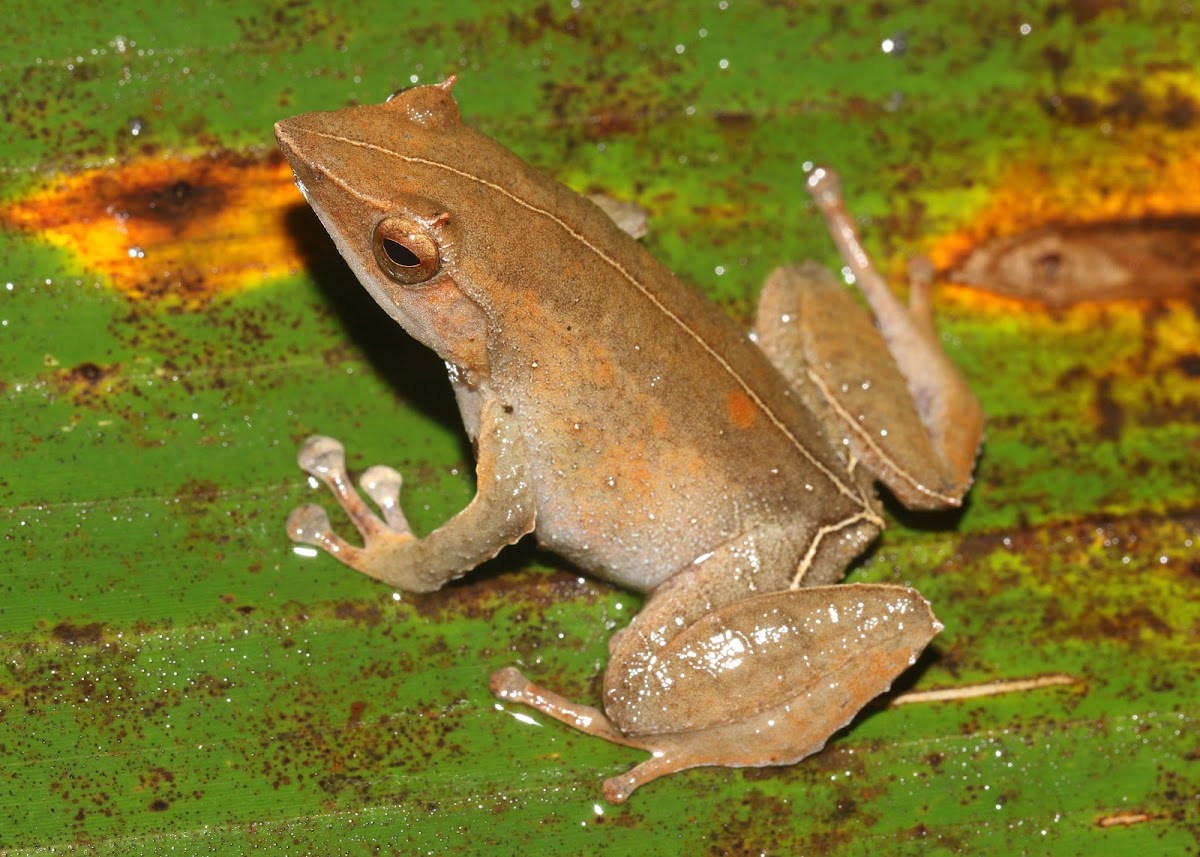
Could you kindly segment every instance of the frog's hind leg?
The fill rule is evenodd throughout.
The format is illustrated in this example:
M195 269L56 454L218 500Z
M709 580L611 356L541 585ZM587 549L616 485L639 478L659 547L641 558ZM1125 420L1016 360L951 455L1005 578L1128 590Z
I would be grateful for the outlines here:
M633 790L658 777L697 766L759 766L791 764L821 749L833 733L847 724L868 701L888 688L941 628L923 597L907 587L863 584L786 588L788 576L777 561L781 544L749 536L723 546L706 559L669 578L652 595L630 625L614 637L604 688L604 711L571 702L526 680L516 669L505 669L492 676L492 690L502 700L523 703L588 734L650 752L652 757L604 784L609 801L623 802ZM840 555L837 545L829 544L830 558Z
M909 308L899 301L867 257L840 196L834 175L826 171L809 185L872 312L868 316L826 270L812 263L778 269L769 277L761 296L755 333L758 344L808 404L823 416L827 428L848 447L852 461L861 462L910 508L957 507L969 487L983 429L983 413L966 381L942 350L933 322L929 297L930 273L918 267L913 272Z
M681 717L679 731L627 734L599 709L570 701L529 681L514 667L499 671L491 677L492 692L503 701L522 703L587 734L650 752L652 757L604 783L604 794L612 803L624 802L635 789L662 776L698 766L754 767L792 764L821 750L835 732L848 724L867 702L889 688L941 628L924 599L912 589L888 585L852 584L815 587L763 595L739 603L731 614L722 610L682 630L669 645L656 652L654 668L632 676L639 686L632 701L656 716Z

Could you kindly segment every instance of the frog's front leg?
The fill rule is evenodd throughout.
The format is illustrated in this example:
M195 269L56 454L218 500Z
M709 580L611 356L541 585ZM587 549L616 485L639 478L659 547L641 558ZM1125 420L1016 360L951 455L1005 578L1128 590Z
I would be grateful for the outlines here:
M872 309L869 317L823 268L812 263L775 270L768 279L761 296L755 332L758 343L779 370L849 448L852 463L861 462L909 508L958 507L969 486L983 431L984 415L966 380L944 353L935 330L929 297L930 274L920 269L912 270L909 307L904 307L875 268L858 239L854 223L841 198L836 176L828 170L817 170L808 185L859 288Z
M651 752L653 757L603 785L607 800L620 803L641 785L666 774L698 766L759 766L791 764L817 751L872 698L888 689L941 628L926 602L916 591L902 586L858 584L761 591L775 574L757 575L750 571L762 557L761 545L751 537L729 545L658 587L630 625L611 642L612 657L605 676L604 711L569 701L528 681L513 667L493 674L492 691L503 700L523 703L588 734Z
M364 539L362 548L350 544L333 532L324 509L313 504L295 509L289 517L287 526L291 540L322 548L347 565L378 580L407 591L424 592L437 590L449 580L459 577L533 530L535 514L524 443L518 427L495 397L485 396L482 401L476 445L477 494L465 509L423 539L413 536L399 504L401 477L394 469L380 465L369 469L361 476L360 487L384 512L382 521L362 500L349 482L342 445L329 437L311 437L301 448L298 456L300 467L327 485Z

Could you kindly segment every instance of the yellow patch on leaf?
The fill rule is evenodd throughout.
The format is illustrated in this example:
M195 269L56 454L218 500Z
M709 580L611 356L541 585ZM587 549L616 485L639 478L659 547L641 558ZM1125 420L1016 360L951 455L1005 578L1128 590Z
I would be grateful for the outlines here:
M1004 169L984 206L962 227L937 239L928 252L935 266L954 283L980 286L995 296L1035 300L1050 306L1118 300L1193 299L1197 294L1196 268L1200 258L1200 156L1195 133L1172 133L1173 143L1161 138L1154 147L1120 146L1076 160L1053 151L1040 151Z
M176 299L188 304L200 303L215 295L256 285L306 266L296 232L315 228L315 221L307 213L288 166L278 155L263 159L224 153L193 158L154 158L60 177L45 188L0 208L0 225L37 234L69 253L84 269L101 275L119 290L138 300Z
M964 227L939 238L928 253L939 271L955 265L985 239L1009 235L1052 224L1069 223L1079 225L1171 217L1183 214L1200 214L1200 153L1194 140L1191 145L1167 145L1155 151L1122 150L1104 159L1094 157L1077 164L1045 164L1032 160L1010 166L995 187L986 206Z

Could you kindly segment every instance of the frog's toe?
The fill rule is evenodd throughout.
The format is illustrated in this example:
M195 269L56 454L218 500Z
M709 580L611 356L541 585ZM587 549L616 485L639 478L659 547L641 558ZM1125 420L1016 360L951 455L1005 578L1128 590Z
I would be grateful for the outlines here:
M514 667L507 667L493 673L490 677L489 685L491 693L500 698L523 703L532 685L519 670Z
M306 472L325 483L330 475L345 474L345 458L343 445L335 439L324 436L311 436L299 448L297 458L299 466Z
M624 803L637 788L660 775L656 775L646 778L643 774L644 765L638 765L623 774L609 778L603 783L602 791L608 803L617 804ZM669 773L672 771L664 771L663 773Z
M380 509L389 528L399 533L411 534L411 529L400 506L399 497L403 479L397 470L384 465L375 465L363 473L359 483L362 490Z
M286 524L290 540L298 543L315 545L325 534L330 532L330 524L328 516L323 508L314 504L308 504L292 510L288 517Z
M343 445L335 439L323 436L313 436L304 442L297 455L300 467L328 488L364 539L368 550L374 541L394 541L397 537L410 538L411 530L399 507L400 475L393 469L381 466L372 467L365 472L360 483L365 493L378 504L384 515L383 520L365 503L354 489L345 465L345 453ZM308 542L324 548L348 564L347 550L350 546L332 534L327 519L318 520L312 512L300 516L313 528L317 528L323 535L318 542Z
M294 542L320 548L335 556L344 557L347 553L357 550L334 532L326 511L319 505L309 504L294 509L289 515L287 522L288 536Z

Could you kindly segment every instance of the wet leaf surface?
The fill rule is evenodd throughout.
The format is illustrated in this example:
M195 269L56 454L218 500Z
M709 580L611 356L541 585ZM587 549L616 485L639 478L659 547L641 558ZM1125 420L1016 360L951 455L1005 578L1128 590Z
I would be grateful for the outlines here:
M442 593L401 597L327 560L295 556L282 530L287 510L314 497L293 461L296 442L316 430L348 440L353 469L384 461L404 472L406 509L417 531L429 531L470 499L472 464L442 367L376 309L318 232L271 150L271 123L296 112L378 100L399 87L457 73L464 116L578 189L637 202L651 213L650 248L748 325L759 283L779 261L836 258L801 188L805 160L835 164L872 248L900 280L907 257L927 252L943 274L1013 236L1086 234L1092 248L1124 243L1112 224L1177 223L1154 234L1160 256L1194 244L1199 38L1187 7L1074 3L962 13L960 5L734 4L607 5L337 4L185 10L113 2L93 9L28 4L2 64L0 151L0 498L0 795L0 849L16 855L88 844L99 853L298 853L535 851L539 853L1193 853L1200 842L1200 687L1194 666L1200 658L1200 316L1186 263L1176 267L1188 289L1094 291L1056 303L947 283L936 294L948 351L973 381L991 420L974 490L960 515L922 517L891 508L895 524L849 579L914 585L947 626L893 695L1061 677L1071 680L982 697L869 708L816 756L789 768L699 769L655 782L618 809L599 801L599 784L641 756L496 707L486 676L508 664L578 700L597 701L608 636L638 609L638 597L586 579L526 542Z

